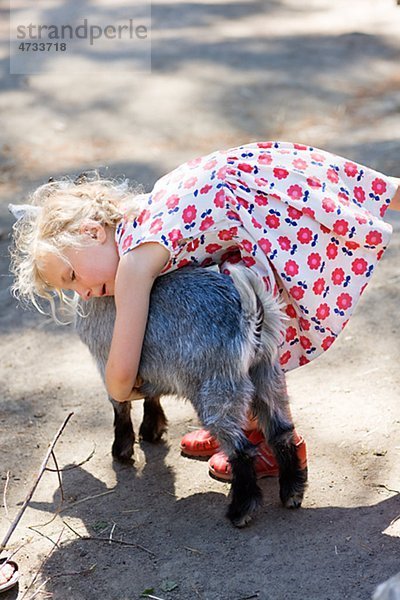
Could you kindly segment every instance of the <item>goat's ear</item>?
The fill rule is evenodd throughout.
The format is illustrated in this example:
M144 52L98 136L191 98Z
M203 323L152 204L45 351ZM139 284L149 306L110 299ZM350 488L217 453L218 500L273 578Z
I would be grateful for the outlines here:
M26 216L36 215L40 211L40 207L33 206L28 204L18 205L12 204L8 204L8 208L17 221Z

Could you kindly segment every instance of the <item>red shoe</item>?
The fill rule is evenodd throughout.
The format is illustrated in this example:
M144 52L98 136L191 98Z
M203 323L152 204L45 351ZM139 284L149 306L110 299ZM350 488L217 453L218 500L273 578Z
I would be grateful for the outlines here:
M279 475L279 467L275 457L270 448L267 444L261 431L255 430L247 434L248 439L254 444L258 446L255 462L256 478L271 477L275 477ZM208 462L210 475L219 480L230 482L232 479L232 472L230 464L225 453L221 451L211 457ZM304 439L296 433L297 441L297 452L300 462L301 469L307 468L307 464L306 445Z
M191 457L211 457L218 452L220 447L218 442L207 430L199 429L185 435L182 439L180 445L181 452L185 455Z

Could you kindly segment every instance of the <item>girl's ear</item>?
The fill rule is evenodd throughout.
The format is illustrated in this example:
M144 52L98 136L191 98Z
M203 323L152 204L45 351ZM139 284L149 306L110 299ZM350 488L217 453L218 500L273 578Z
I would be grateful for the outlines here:
M89 237L102 243L106 240L106 231L104 226L100 223L94 220L89 220L89 219L82 222L80 229L80 233L84 235L88 235Z

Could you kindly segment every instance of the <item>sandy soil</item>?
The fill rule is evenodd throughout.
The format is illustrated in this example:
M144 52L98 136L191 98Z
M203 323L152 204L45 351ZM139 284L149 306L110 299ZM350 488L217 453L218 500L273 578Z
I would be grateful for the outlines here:
M276 480L263 480L264 507L247 530L235 531L223 517L229 486L210 479L205 463L180 457L179 436L198 424L190 406L169 398L164 403L170 422L169 434L161 445L136 444L134 465L122 466L111 461L112 412L90 355L69 328L58 329L41 316L18 308L9 293L7 246L11 223L6 203L23 201L27 191L50 176L76 174L86 167L108 166L112 175L124 174L150 187L159 176L182 161L211 150L257 139L290 139L336 151L399 177L400 45L400 8L391 0L336 0L205 1L193 2L153 2L153 69L150 75L138 74L129 69L129 56L83 56L70 63L49 62L49 73L35 76L9 76L7 26L1 32L1 60L2 78L0 148L0 275L0 404L1 494L9 472L7 507L2 506L0 532L3 536L30 486L52 437L69 411L75 413L56 449L60 466L85 463L63 474L64 501L61 514L55 516L61 501L56 473L46 473L12 541L22 573L19 589L4 594L4 599L22 597L35 573L40 575L24 598L29 598L43 583L39 598L134 600L145 590L163 600L234 600L256 598L264 600L369 599L376 584L399 571L400 460L399 369L400 218L391 212L387 213L395 231L390 246L346 331L325 356L288 376L296 423L308 442L310 482L302 510L290 513L279 506ZM87 0L83 5L94 19L108 3ZM79 539L78 534L130 542L127 546ZM68 19L72 3L59 2L53 8ZM133 410L137 430L141 416L141 402ZM81 73L80 66L89 64L90 72ZM23 10L28 0L20 0L18 7Z

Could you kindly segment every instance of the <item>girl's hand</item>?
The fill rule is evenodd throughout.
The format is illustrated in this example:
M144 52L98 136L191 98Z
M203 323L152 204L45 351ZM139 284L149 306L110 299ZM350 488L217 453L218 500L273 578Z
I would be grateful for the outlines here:
M135 249L122 256L119 262L115 283L115 294L116 316L113 337L105 374L105 379L108 392L111 397L120 402L130 401L138 371L142 346L147 320L150 294L153 283L169 259L169 251L161 243L143 243Z

